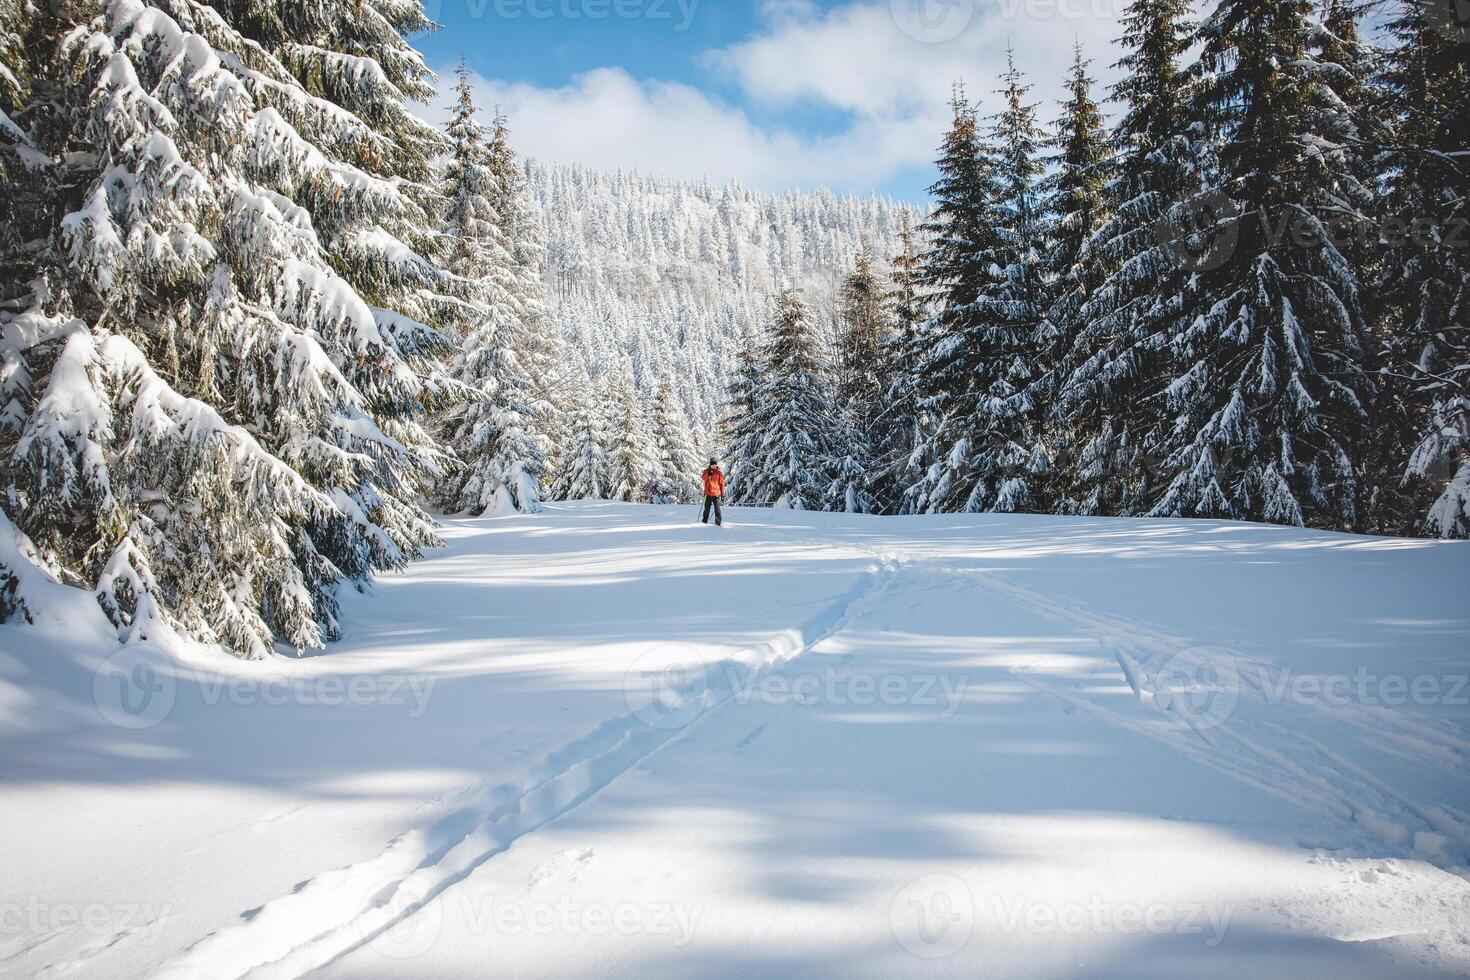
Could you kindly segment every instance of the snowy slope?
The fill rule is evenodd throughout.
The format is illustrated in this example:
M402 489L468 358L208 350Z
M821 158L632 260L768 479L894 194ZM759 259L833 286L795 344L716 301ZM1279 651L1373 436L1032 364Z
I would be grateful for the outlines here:
M1460 976L1470 970L1470 655L1470 550L1462 543L1376 539L1245 524L988 516L869 518L734 509L725 530L694 525L691 510L582 502L535 516L449 523L447 548L344 605L351 636L316 659L249 664L199 651L111 650L83 630L84 605L59 622L0 627L0 867L0 976L734 976Z

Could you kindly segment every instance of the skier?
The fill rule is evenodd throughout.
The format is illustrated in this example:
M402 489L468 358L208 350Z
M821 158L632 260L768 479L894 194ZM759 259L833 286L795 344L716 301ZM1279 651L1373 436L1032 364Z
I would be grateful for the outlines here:
M711 508L713 507L716 525L721 526L723 522L720 504L720 499L724 492L724 476L715 458L711 458L707 467L702 474L704 497L702 523L708 524Z

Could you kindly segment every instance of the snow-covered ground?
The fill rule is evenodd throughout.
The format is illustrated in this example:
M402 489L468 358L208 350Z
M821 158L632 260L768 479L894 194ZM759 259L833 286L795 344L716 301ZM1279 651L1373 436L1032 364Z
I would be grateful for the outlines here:
M533 516L446 523L447 548L343 605L349 635L319 657L246 664L203 652L108 647L86 596L30 627L0 626L0 976L334 977L1079 976L1465 976L1470 965L1470 544L1378 539L1243 524L992 516L877 518L733 510L727 529L695 525L691 509L584 503Z

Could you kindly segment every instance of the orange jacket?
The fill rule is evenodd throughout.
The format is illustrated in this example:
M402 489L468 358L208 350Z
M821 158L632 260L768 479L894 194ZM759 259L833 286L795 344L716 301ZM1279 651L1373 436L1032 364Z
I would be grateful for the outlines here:
M718 466L712 466L705 469L702 474L704 493L707 496L722 497L724 492L724 475Z

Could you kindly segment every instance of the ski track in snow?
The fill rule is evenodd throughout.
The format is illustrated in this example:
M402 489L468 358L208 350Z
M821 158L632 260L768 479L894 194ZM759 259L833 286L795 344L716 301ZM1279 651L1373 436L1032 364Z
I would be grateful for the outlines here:
M1049 621L1071 625L1096 642L1104 656L1083 673L1055 674L1039 667L1009 667L1016 681L1111 726L1152 739L1191 761L1410 856L1463 876L1470 853L1470 816L1443 802L1417 798L1330 749L1303 721L1324 723L1378 753L1440 770L1453 782L1470 773L1470 734L1453 723L1380 705L1283 699L1273 684L1287 673L1267 657L1176 634L1158 624L1103 611L1071 598L1023 587L1009 576L950 565L944 556L902 547L888 549L820 539L767 527L786 543L873 560L873 567L843 596L823 602L807 620L731 657L704 665L700 685L674 678L663 688L677 695L652 722L646 710L617 715L542 757L519 783L476 781L451 796L450 811L389 841L376 857L317 875L199 940L152 975L168 979L299 977L332 963L403 923L525 836L576 809L667 745L692 733L747 685L810 651L865 616L883 624L881 605L900 573L926 595L942 592L984 594ZM46 977L71 972L138 930L101 937L47 970ZM789 705L720 749L738 755L772 734L791 710ZM1228 678L1228 691L1193 690L1171 683L1178 675ZM1222 716L1197 709L1195 694L1225 693L1235 700ZM1344 846L1343 840L1313 838L1297 844L1318 852ZM839 667L854 661L851 651L835 658ZM1367 934L1341 937L1364 941L1385 938ZM1378 870L1397 875L1388 859ZM30 949L4 951L13 959Z
M1318 815L1352 825L1376 839L1463 877L1470 862L1470 816L1443 802L1416 801L1302 733L1265 719L1253 723L1232 710L1226 717L1200 716L1187 693L1166 682L1172 674L1229 678L1229 689L1221 692L1268 711L1287 712L1293 708L1324 714L1360 743L1379 752L1419 765L1437 761L1453 780L1470 779L1470 733L1456 725L1417 719L1387 706L1323 699L1282 702L1272 686L1289 673L1267 658L1182 637L1148 621L1095 610L1080 601L1034 591L996 574L954 567L937 558L909 555L903 560L906 572L932 574L961 590L972 587L1052 621L1079 626L1110 652L1136 699L1128 712L1117 710L1089 688L1105 678L1094 676L1070 689L1023 668L1010 671L1017 680L1108 723L1156 740L1198 763ZM792 543L829 548L831 543L798 533L790 536ZM859 548L876 560L893 561L893 552ZM1264 737L1247 735L1247 728L1259 728Z
M473 799L427 826L394 838L380 856L309 879L288 894L242 914L241 921L208 935L153 975L170 980L300 977L366 944L429 903L522 837L576 808L670 742L676 740L733 699L737 691L769 671L785 665L841 631L853 619L879 602L899 570L900 562L885 555L854 588L800 625L736 656L704 666L706 685L672 710L681 713L677 725L651 723L638 710L617 716L543 758L520 785L469 786L463 793Z
M1223 718L1196 711L1190 699L1169 686L1167 675L1183 666L1189 674L1235 679L1215 695L1234 697L1266 711L1283 710L1271 697L1271 679L1286 676L1283 670L1267 660L1229 650L1230 663L1219 662L1209 651L1149 623L1088 609L1079 602L1044 595L988 573L968 571L935 564L936 569L959 578L999 598L1056 621L1073 623L1092 634L1105 649L1112 649L1120 671L1136 697L1132 711L1119 711L1080 684L1069 688L1024 669L1012 670L1019 680L1097 718L1164 743L1193 760L1317 814L1353 824L1374 837L1443 868L1462 870L1470 859L1470 817L1445 803L1416 801L1302 733L1264 719L1253 724L1241 710L1230 710ZM1345 727L1356 740L1385 754L1415 760L1420 766L1433 759L1458 780L1470 773L1470 739L1456 726L1428 724L1386 707L1316 700L1288 705L1322 713Z

